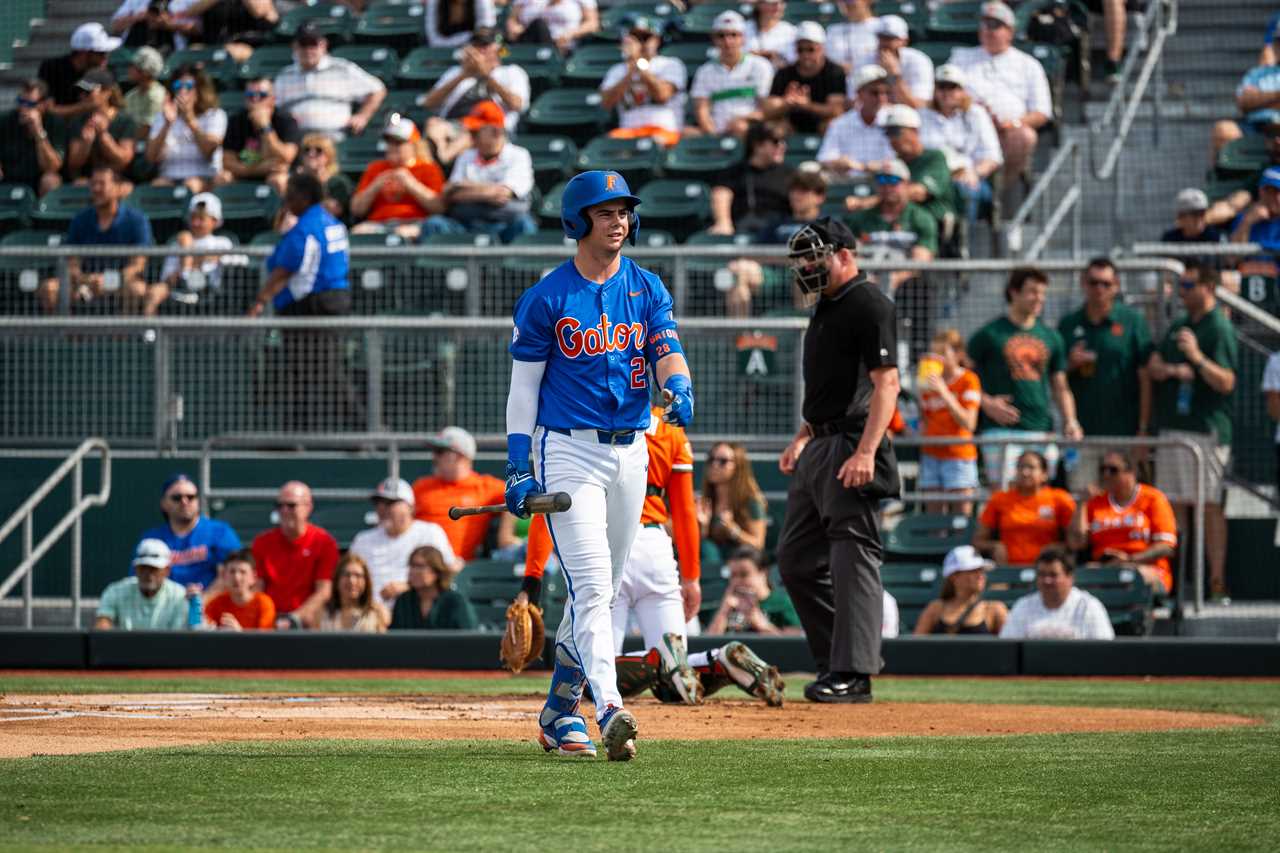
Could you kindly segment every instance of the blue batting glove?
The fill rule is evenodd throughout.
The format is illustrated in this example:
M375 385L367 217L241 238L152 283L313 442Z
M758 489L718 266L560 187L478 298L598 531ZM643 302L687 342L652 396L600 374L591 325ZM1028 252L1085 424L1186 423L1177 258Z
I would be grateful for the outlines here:
M693 417L694 401L690 378L682 374L675 374L669 377L664 387L664 396L666 400L663 416L664 421L682 427L688 426Z
M508 511L520 518L528 518L530 514L525 507L525 498L531 494L538 494L544 491L533 475L529 459L529 453L531 449L531 437L524 434L509 434L508 439L509 456L506 467L506 485L504 498Z

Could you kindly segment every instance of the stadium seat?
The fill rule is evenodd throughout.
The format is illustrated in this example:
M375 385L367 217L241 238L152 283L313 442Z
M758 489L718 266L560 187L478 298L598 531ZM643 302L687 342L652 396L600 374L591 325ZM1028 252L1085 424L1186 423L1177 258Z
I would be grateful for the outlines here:
M591 140L578 156L576 163L577 170L611 169L621 173L632 188L640 186L652 178L659 167L665 150L652 138L614 139L607 136L601 136Z
M1213 179L1207 182L1203 189L1211 201L1216 201L1226 198L1236 192L1247 192L1251 194L1257 189L1256 182L1252 180L1252 176L1238 176L1227 179Z
M200 47L176 50L169 56L164 65L163 76L166 80L183 66L190 64L199 64L220 90L236 87L236 64L224 48L216 47Z
M544 203L547 191L568 176L578 156L578 146L568 136L552 135L543 135L519 132L512 142L528 150L531 156L536 185L544 192Z
M846 20L837 3L826 0L822 2L813 2L813 0L793 0L787 4L783 20L797 24L803 21L810 20L817 22L825 28Z
M292 8L281 17L275 29L276 36L282 40L291 42L298 28L304 23L314 25L327 39L331 47L351 41L355 23L349 7L336 3L322 3L315 0L309 2Z
M936 564L888 564L882 566L881 572L884 589L892 595L898 605L900 634L908 634L913 630L920 614L928 603L938 597L942 585L941 570Z
M57 259L52 257L0 257L0 313L30 313L32 295L38 290L41 280L57 273ZM5 234L0 240L0 247L43 247L60 245L65 239L64 232L19 229Z
M579 46L567 61L561 76L562 83L566 86L578 86L597 90L605 75L612 66L622 61L619 44L614 43Z
M337 542L340 549L348 548L353 538L368 527L365 517L369 504L362 500L341 501L328 500L317 503L309 520L313 524L320 526L332 535Z
M276 525L278 520L273 501L237 499L215 499L210 504L211 516L231 526L244 542L251 542L254 536Z
M1035 592L1035 569L1028 567L1012 567L1004 566L995 568L987 573L987 585L983 596L988 599L1002 602L1011 607L1019 598Z
M184 185L166 186L140 185L135 187L132 193L125 199L126 203L142 211L150 221L154 237L157 243L164 243L170 240L183 226L191 194L190 190Z
M214 192L222 202L224 227L233 232L243 241L249 239L260 231L270 226L280 201L276 191L265 183L237 182L215 188Z
M275 78L280 71L293 63L292 44L269 44L257 47L247 61L239 64L236 76L242 81L264 76Z
M389 83L395 79L400 60L399 54L388 44L347 44L333 50L333 55L353 62L375 76Z
M523 565L508 561L474 560L467 563L465 568L455 579L458 589L473 605L480 623L480 630L501 631L506 625L506 609L519 591L523 574Z
M600 34L617 42L620 33L638 16L655 18L668 23L678 22L680 13L678 8L670 2L655 2L655 0L630 0L630 2L620 2L601 9L601 25Z
M983 0L953 0L951 2L937 6L929 15L926 25L926 38L932 40L962 42L969 44L978 44L979 11Z
M128 69L132 62L133 52L131 48L122 46L108 54L106 67L120 83L123 91L127 92L132 87L128 77Z
M1266 140L1261 134L1248 135L1230 142L1222 148L1218 155L1215 167L1215 176L1224 179L1241 176L1252 176L1270 163L1267 151Z
M51 191L38 200L30 215L34 227L42 229L66 231L71 219L80 211L90 206L89 185L64 185Z
M876 14L881 16L892 14L903 18L908 24L912 43L923 42L926 37L925 33L929 14L929 5L918 0L876 0L875 8Z
M690 258L686 263L688 289L686 310L693 314L708 316L719 316L723 314L724 302L723 294L732 288L735 282L734 275L726 268L731 258ZM751 244L750 234L722 235L700 231L688 236L685 242L686 246L710 246L737 245L745 248ZM647 211L642 209L642 217L647 216Z
M385 313L401 313L402 309L398 300L411 283L411 271L403 269L403 259L387 257L369 257L354 251L350 253L349 269L353 300L353 313L370 316ZM404 247L407 241L397 234L349 234L349 244L353 250L364 247Z
M219 106L229 117L234 116L238 112L244 108L246 99L242 88L231 88L220 92L218 96L219 102ZM141 157L135 157L135 163L142 159Z
M680 235L688 235L704 227L710 220L710 187L702 181L674 179L651 181L635 193L641 199L644 221L658 228L671 231L679 239Z
M522 121L522 128L537 133L565 134L581 145L605 131L613 118L601 108L601 96L594 88L557 88L546 92L536 98Z
M353 32L354 41L358 44L389 45L402 52L411 50L422 42L424 31L423 18L424 6L414 3L390 2L374 2L360 15Z
M680 29L681 40L708 40L712 31L714 19L722 12L732 10L740 13L749 18L751 13L751 6L746 3L718 2L704 2L694 6L683 16Z
M398 85L409 88L416 87L428 89L432 86L443 76L445 72L459 62L455 57L456 48L422 46L413 50L400 62L395 74Z
M1103 566L1099 567L1081 567L1076 570L1073 580L1076 586L1090 593L1100 600L1107 609L1114 628L1118 634L1141 635L1149 633L1152 618L1153 592L1136 568Z
M947 63L953 50L959 48L972 47L971 43L952 40L929 40L911 45L924 53L933 63L935 67Z
M734 137L699 136L683 138L678 144L667 150L663 165L664 174L672 178L685 176L708 180L717 173L733 167L743 159L742 143Z
M23 227L28 224L30 215L36 204L36 196L31 188L25 184L3 183L0 187L0 233Z
M894 528L886 533L884 541L886 560L892 562L931 560L941 561L952 548L969 543L972 537L972 520L966 516L935 513L915 513L905 515Z
M709 61L713 61L718 55L718 49L708 40L695 40L693 41L683 41L665 45L660 49L659 54L681 60L685 65L688 79L690 86L697 69Z
M541 228L552 229L561 227L561 201L567 181L561 181L543 195L539 205L536 209L536 214Z
M466 257L434 257L429 255L416 257L413 264L413 280L410 286L410 292L406 297L419 313L439 313L459 315L466 313L466 295L469 288L483 288L483 274L474 280ZM424 246L470 246L487 250L497 249L500 245L497 239L486 234L437 234L422 238L419 243Z
M700 582L702 595L699 611L699 617L704 626L713 618L721 603L728 586L728 568L723 566L703 564Z
M357 181L371 163L385 156L386 144L382 137L365 133L359 136L348 137L338 144L337 151L340 171Z
M504 62L517 65L524 69L530 80L531 98L535 100L544 93L559 84L560 76L563 71L563 61L559 51L552 46L534 44L524 45L516 44L506 46L507 55Z
M821 146L822 139L821 135L803 134L793 134L787 138L787 148L784 158L784 164L788 167L793 169L808 161L816 161L817 154Z

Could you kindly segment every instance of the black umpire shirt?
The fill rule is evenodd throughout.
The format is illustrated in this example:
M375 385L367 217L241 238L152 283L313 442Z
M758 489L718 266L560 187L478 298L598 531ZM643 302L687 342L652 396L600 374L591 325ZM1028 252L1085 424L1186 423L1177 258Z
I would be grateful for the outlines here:
M806 422L816 425L843 419L863 422L868 417L873 386L868 372L873 369L896 366L896 323L893 303L860 273L832 297L820 296L804 339L803 372L805 387L802 415Z

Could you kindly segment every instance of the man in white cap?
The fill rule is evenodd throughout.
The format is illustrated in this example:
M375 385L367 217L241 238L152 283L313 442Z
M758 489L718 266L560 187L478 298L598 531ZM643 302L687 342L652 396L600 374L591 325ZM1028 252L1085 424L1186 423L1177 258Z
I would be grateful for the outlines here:
M80 25L72 34L70 40L70 53L47 59L40 64L37 74L47 85L54 104L49 110L52 114L64 119L97 109L106 98L105 92L99 98L81 99L76 84L90 69L105 68L108 54L120 46L122 40L110 36L101 24L95 22Z
M452 506L478 506L504 503L505 481L476 471L472 468L477 449L475 440L469 432L459 426L449 426L429 442L433 448L433 474L416 479L413 484L417 519L438 525L445 531L456 554L464 560L473 559L485 543L494 516L488 515L468 516L455 520L449 518L448 509ZM519 543L515 535L515 517L506 512L497 514L496 549L506 548Z
M1220 243L1228 241L1228 234L1209 223L1208 213L1211 206L1207 195L1199 188L1189 187L1178 192L1174 201L1175 222L1173 227L1163 232L1160 242L1167 243ZM1220 269L1227 257L1220 255L1196 255L1186 254L1177 257L1184 262L1193 258L1202 265L1215 269Z
M798 25L795 46L797 61L777 72L772 83L769 97L765 101L762 108L766 119L787 121L793 132L809 134L822 132L831 120L843 113L845 82L843 68L826 57L825 50L826 35L821 25L812 21L804 21Z
M878 113L890 103L891 94L886 71L877 65L865 65L853 74L854 108L838 117L829 124L816 158L826 170L840 177L854 177L878 171L881 164L895 156L884 130L877 122Z
M873 0L837 0L837 5L846 16L846 21L828 26L826 51L829 58L841 65L847 74L873 61L878 46L876 32L878 20L872 12Z
M213 233L223 224L222 202L214 193L204 192L193 196L188 204L187 227L176 235L175 242L181 248L205 250L210 254L201 255L169 256L165 261L161 275L161 283L147 290L147 301L157 306L172 293L178 301L193 305L198 299L199 293L207 288L214 291L221 287L222 264L248 265L245 257L227 257L217 253L234 249L234 244L229 237Z
M920 136L921 120L919 113L909 106L899 104L883 109L878 117L894 152L910 171L911 179L907 189L909 200L925 208L939 223L940 233L947 234L947 229L953 225L956 212L956 195L946 157L941 151L925 148Z
M187 627L188 605L187 600L188 590L168 578L172 555L168 546L159 539L147 538L139 541L132 564L134 575L110 584L101 595L94 623L95 630L113 629L132 630L181 630ZM189 589L192 594L198 593L199 585Z
M918 108L926 106L933 97L934 73L932 61L922 52L914 48L908 47L909 31L906 21L898 15L885 15L876 20L877 51L868 59L888 72L894 102Z
M1001 2L986 2L980 8L979 46L953 49L949 62L961 68L967 76L969 90L976 100L991 112L1005 157L1004 171L1006 188L1013 187L1029 166L1038 140L1038 130L1050 120L1053 110L1049 83L1043 67L1034 57L1014 47L1016 20L1013 10Z
M719 52L718 57L702 65L695 74L691 89L697 127L704 133L711 135L730 134L743 138L750 121L762 119L761 106L770 89L774 74L773 66L762 57L744 52L745 20L735 11L727 10L713 20L712 40Z
M350 545L350 552L362 558L369 568L374 593L389 609L397 596L408 589L408 566L410 554L419 547L430 546L438 550L448 565L459 571L464 563L455 554L447 536L438 524L414 519L415 496L412 487L405 479L387 478L379 483L371 493L370 497L378 511L381 523L356 535Z

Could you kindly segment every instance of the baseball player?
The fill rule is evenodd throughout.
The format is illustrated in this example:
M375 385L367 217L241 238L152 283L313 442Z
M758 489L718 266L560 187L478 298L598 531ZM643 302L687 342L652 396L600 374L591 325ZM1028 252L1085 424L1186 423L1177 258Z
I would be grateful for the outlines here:
M526 497L545 490L569 492L573 507L547 521L553 546L565 577L570 599L556 637L556 659L547 701L540 717L540 743L565 755L594 756L596 751L578 707L585 683L590 684L602 741L610 760L628 760L635 755L636 718L624 708L616 681L610 608L637 530L646 489L647 444L642 438L651 421L649 375L651 369L666 397L663 419L682 427L693 418L693 397L689 370L681 348L668 291L658 277L620 254L624 242L637 240L639 202L617 172L590 171L570 179L561 198L564 233L577 241L577 253L523 294L516 304L510 352L514 360L507 409L508 454L505 501L512 514L527 518Z
M700 704L702 697L732 682L772 705L781 705L783 685L775 667L769 667L739 641L701 654L687 655L685 625L698 611L701 600L699 539L693 487L693 456L685 431L660 419L663 411L654 407L650 426L645 433L649 456L646 498L635 542L623 573L620 590L611 607L619 691L625 698L650 689L663 701ZM524 584L520 597L535 603L539 600L542 574L553 547L544 520L536 517L530 525ZM623 653L623 646L629 617L634 611L648 651ZM678 568L673 555L673 545L665 525L669 518L674 529Z

